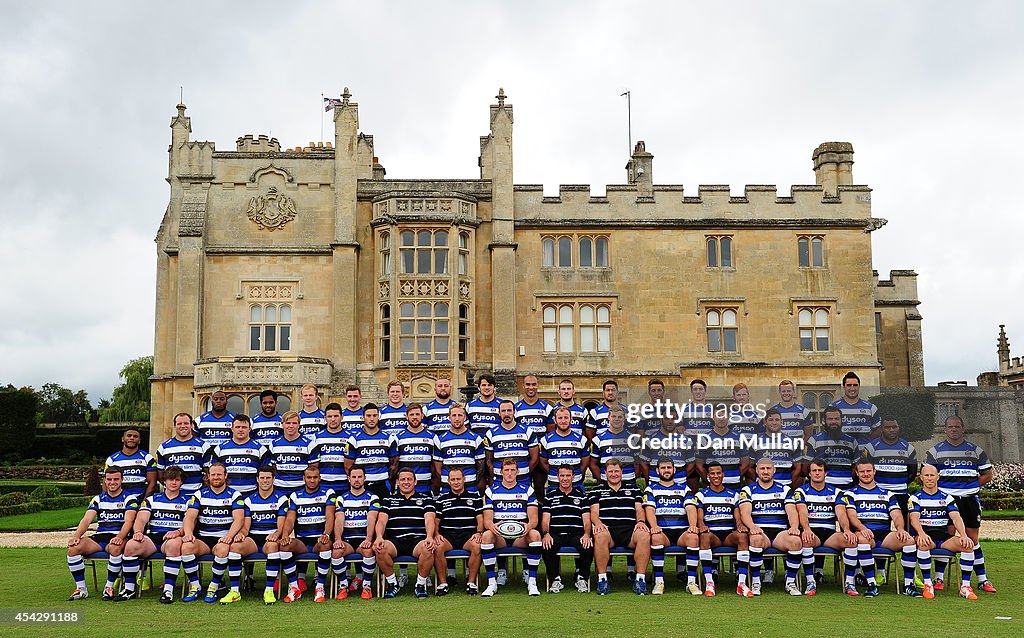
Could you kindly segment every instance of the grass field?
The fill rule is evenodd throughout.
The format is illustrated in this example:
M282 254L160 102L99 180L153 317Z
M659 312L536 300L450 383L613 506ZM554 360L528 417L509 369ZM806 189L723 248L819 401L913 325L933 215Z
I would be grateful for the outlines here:
M80 522L84 512L83 506L69 509L45 511L28 514L21 514L12 516L0 517L0 531L45 530L58 530L76 526Z
M895 596L890 585L879 599L847 598L829 581L815 599L788 597L776 583L760 599L739 599L725 581L717 598L690 597L672 579L666 596L638 598L627 590L620 563L615 592L605 597L571 591L528 598L520 582L504 588L492 599L470 598L459 592L440 599L416 600L406 590L398 599L365 601L358 599L316 605L309 600L266 607L253 594L230 607L193 603L157 604L155 591L147 591L141 600L115 604L102 602L95 591L90 599L70 604L64 599L73 587L65 565L64 552L58 549L0 549L0 606L7 614L16 609L76 611L84 615L82 624L39 627L0 625L0 635L117 636L187 635L202 631L208 635L318 635L413 636L420 638L451 635L466 638L485 634L495 636L716 636L879 636L891 631L900 636L983 636L987 638L1019 635L1024 627L1024 542L990 542L985 549L990 576L1000 589L998 594L979 594L979 601L963 601L947 590L932 602ZM995 620L1000 616L1011 616L1012 620Z

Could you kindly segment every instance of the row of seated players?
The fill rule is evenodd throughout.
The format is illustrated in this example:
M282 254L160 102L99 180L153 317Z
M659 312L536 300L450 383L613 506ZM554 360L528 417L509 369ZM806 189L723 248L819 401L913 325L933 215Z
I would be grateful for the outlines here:
M786 593L814 595L813 550L822 545L841 552L847 569L846 594L859 595L852 579L859 563L867 580L866 597L878 596L872 552L876 547L902 552L904 594L922 596L912 584L918 565L925 582L923 597L933 598L930 551L936 547L960 553L963 578L960 595L973 600L971 542L953 499L938 489L938 470L926 464L921 474L923 489L910 497L909 532L894 496L876 484L874 463L856 461L857 486L843 492L827 484L827 466L820 458L810 461L810 484L793 489L777 482L771 459L758 460L756 481L737 492L725 486L723 468L716 461L708 464L709 486L693 494L677 479L671 458L656 461L657 478L643 492L622 482L622 465L614 459L604 464L605 482L588 493L574 483L574 472L568 466L557 469L557 485L538 501L529 483L520 480L518 463L512 458L501 462L501 479L479 496L468 488L461 469L450 471L448 487L435 497L415 490L416 474L410 467L399 470L396 491L381 498L366 489L362 468L350 470L350 488L340 495L321 483L318 467L310 465L303 471L303 488L287 496L273 488L274 469L260 468L257 491L246 498L228 485L226 468L217 462L209 468L209 485L190 496L181 493L183 472L175 466L164 472L165 490L140 502L121 488L121 472L113 467L104 474L105 491L94 499L69 543L68 564L77 586L70 600L88 597L82 555L106 550L110 555L104 599L127 600L134 594L140 561L159 550L165 555L162 602L170 604L180 568L190 582L184 602L201 596L197 556L213 553L212 577L204 601L230 603L241 599L239 585L244 557L261 550L267 557L265 603L275 603L273 584L282 568L288 585L285 603L302 597L295 579L294 554L311 552L317 555L316 603L326 601L326 580L332 570L341 583L337 599L345 599L353 589L370 599L372 574L378 566L384 577L386 599L397 595L394 557L412 555L417 561L416 597L428 597L427 576L436 567L439 595L448 594L446 552L458 547L470 553L467 593L477 593L476 578L482 562L489 581L481 596L492 596L499 591L495 575L496 550L508 544L526 551L528 594L538 596L537 569L544 553L552 593L561 590L557 550L570 546L579 551L577 589L587 591L591 560L597 564L599 595L611 591L607 571L612 547L632 548L637 570L632 591L645 595L647 562L653 563L653 594L663 594L665 546L685 547L689 593L715 596L711 549L723 545L737 549L738 595L760 596L763 552L770 547L786 554ZM348 588L347 557L359 554L363 581ZM115 596L112 586L123 571L125 588ZM796 577L802 563L807 587L801 592ZM83 534L97 516L100 528L89 538ZM702 592L696 576L701 562L706 584ZM230 590L220 594L226 571Z
M724 468L726 485L735 488L754 479L753 466L761 457L774 461L777 481L798 486L803 483L808 459L824 458L832 468L829 483L843 489L853 484L852 465L857 458L868 455L880 464L880 482L890 490L904 495L919 465L914 447L899 437L899 424L893 419L885 421L880 437L861 446L841 432L839 409L825 409L825 430L811 437L806 445L781 433L781 414L770 409L765 418L765 432L744 445L725 412L716 415L709 433L689 447L666 448L661 442L677 442L690 435L677 431L674 419L662 419L658 429L641 437L625 429L625 411L615 405L608 411L608 426L589 443L573 428L570 410L558 407L551 430L533 434L515 420L514 406L510 400L499 405L499 422L481 437L466 427L466 411L456 403L451 408L449 429L438 436L423 426L423 409L416 403L407 407L404 430L389 435L380 428L379 412L372 403L364 407L361 429L351 434L341 426L341 408L337 403L327 406L327 428L312 436L301 435L301 416L293 411L282 416L284 434L264 445L253 439L248 416L233 416L231 438L215 446L195 436L191 416L183 412L174 418L174 436L159 447L155 458L138 449L138 435L133 429L125 433L125 449L109 458L106 467L119 467L125 475L124 488L132 494L147 496L155 490L156 472L176 464L186 472L183 492L193 492L203 485L203 469L215 460L225 464L234 489L247 494L256 488L255 469L268 463L277 469L276 488L291 492L302 487L301 471L311 462L319 465L324 481L337 490L346 487L346 472L354 466L364 467L370 489L383 497L400 465L415 469L419 491L438 490L452 467L462 468L469 483L484 489L497 476L500 462L506 458L517 458L522 476L533 476L536 490L555 485L558 466L572 465L578 484L588 470L603 480L601 465L613 457L625 465L627 483L639 475L657 479L652 462L661 454L672 458L679 478L695 490L706 477L706 463L717 460Z

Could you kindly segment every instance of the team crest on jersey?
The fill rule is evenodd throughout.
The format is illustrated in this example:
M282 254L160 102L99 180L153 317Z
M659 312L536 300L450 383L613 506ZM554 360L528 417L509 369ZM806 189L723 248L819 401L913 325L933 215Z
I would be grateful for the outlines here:
M579 498L574 498L573 500L573 504L576 505L580 505L580 501L581 502Z
M423 504L423 500L421 499L417 499L415 502L417 506L422 506Z

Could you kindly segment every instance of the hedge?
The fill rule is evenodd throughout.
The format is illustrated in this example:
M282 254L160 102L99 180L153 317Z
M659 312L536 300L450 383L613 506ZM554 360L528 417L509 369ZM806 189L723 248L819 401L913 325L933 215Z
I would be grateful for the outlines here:
M0 507L20 504L25 503L30 501L29 496L23 492L19 491L15 491L7 494L0 495Z
M28 492L40 486L39 485L27 484L22 485L0 485L0 501L2 501L2 496L13 493L23 493ZM55 485L60 491L60 495L82 495L84 489L82 485Z
M24 514L36 513L42 511L43 507L42 503L36 502L28 502L15 505L4 506L0 507L0 517Z
M59 496L61 497L43 498L38 501L43 507L44 511L68 509L79 507L85 508L90 502L93 497L79 496Z
M97 458L104 459L114 452L122 448L121 438L124 430L120 428L98 428L89 434L48 432L38 431L32 446L22 457L36 459L40 458L83 459ZM149 428L141 428L142 440L139 446L143 449L148 449Z

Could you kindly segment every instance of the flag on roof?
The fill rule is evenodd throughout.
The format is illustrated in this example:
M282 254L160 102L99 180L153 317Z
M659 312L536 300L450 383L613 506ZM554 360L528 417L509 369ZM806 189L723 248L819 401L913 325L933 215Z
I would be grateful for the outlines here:
M341 99L324 97L323 99L324 103L324 108L325 112L334 109L334 108L343 104L343 102Z

